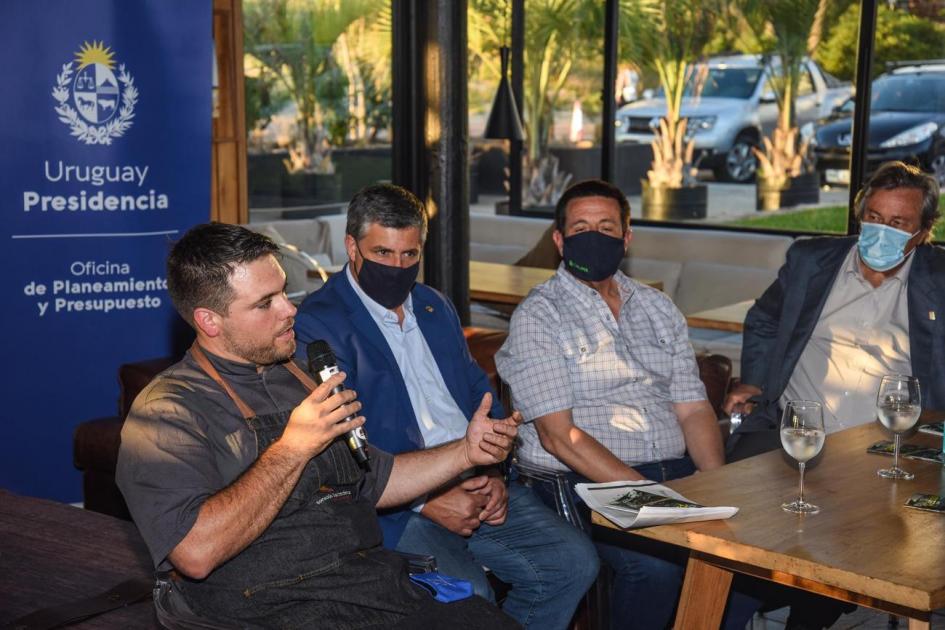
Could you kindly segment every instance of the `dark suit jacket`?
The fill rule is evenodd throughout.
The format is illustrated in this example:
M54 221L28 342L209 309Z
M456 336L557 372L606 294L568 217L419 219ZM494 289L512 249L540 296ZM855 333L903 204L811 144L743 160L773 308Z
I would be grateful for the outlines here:
M424 442L400 370L384 336L348 281L346 270L333 275L323 287L308 297L300 307L295 324L299 357L305 357L307 343L322 338L332 347L340 369L346 373L346 387L355 389L362 404L361 414L366 418L365 428L369 443L395 454L424 448ZM412 290L413 308L420 329L449 391L460 410L470 419L486 391L493 394L492 418L500 418L506 416L487 376L470 355L456 311L450 302L432 288L417 283ZM407 508L387 512L381 519L385 546L395 548L411 511Z
M777 428L779 421L779 401L819 318L828 295L845 257L857 241L857 237L801 239L792 245L776 280L755 303L746 316L742 354L742 382L759 386L763 389L762 401L740 427L739 432L751 432ZM908 280L909 333L912 372L920 380L923 409L945 409L945 349L943 337L945 312L945 249L923 244L916 249Z

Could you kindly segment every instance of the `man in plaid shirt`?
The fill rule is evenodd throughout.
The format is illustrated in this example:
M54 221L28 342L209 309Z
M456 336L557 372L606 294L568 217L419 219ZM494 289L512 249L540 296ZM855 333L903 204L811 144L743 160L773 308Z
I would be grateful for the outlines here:
M664 293L632 280L618 269L630 242L629 203L621 191L607 182L591 180L577 183L566 191L556 206L556 228L552 237L563 258L555 276L532 291L512 315L509 338L495 357L500 376L512 389L514 403L529 423L521 427L518 456L523 462L565 472L571 482L648 479L663 481L724 465L724 453L715 415L708 402L688 336L685 318ZM646 554L599 543L599 554L617 573L612 601L612 620L624 628L663 628L670 622L681 584L683 565L678 558ZM744 628L757 603L735 595L726 617L726 626Z

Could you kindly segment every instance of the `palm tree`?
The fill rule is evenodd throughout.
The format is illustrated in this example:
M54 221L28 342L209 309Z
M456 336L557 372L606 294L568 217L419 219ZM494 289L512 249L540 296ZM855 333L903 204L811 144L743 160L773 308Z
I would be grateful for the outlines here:
M695 61L702 57L714 31L715 24L722 12L722 6L718 0L621 0L620 9L621 46L629 50L626 56L657 74L667 105L666 115L660 120L653 144L653 164L647 174L650 186L676 188L692 185L697 170L693 167L693 141L686 139L686 121L680 115L684 93L693 71Z
M770 85L775 94L778 111L778 121L771 138L763 138L763 150L754 150L759 162L758 176L772 187L783 187L789 179L802 174L807 145L799 141L799 133L795 122L797 93L805 57L811 56L821 40L824 18L830 0L741 0L741 10L750 28L768 42L768 49L777 56L771 66Z
M292 170L332 173L329 138L337 133L340 124L342 139L347 129L347 78L332 55L333 45L355 20L381 7L381 0L247 0L244 7L244 29L247 53L253 56L283 85L297 106L298 148L292 153Z

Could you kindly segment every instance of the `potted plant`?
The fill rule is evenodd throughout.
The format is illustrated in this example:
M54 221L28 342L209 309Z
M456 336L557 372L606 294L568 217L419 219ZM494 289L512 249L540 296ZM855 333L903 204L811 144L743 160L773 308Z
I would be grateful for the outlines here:
M551 144L555 113L570 96L568 82L574 68L594 58L594 52L588 49L587 42L598 37L602 18L599 0L529 0L525 13L524 70L521 114L525 133L522 172L522 206L528 209L528 214L549 213L573 177ZM469 23L469 46L471 53L471 71L487 78L489 85L500 76L497 50L508 42L510 2L499 2L495 0L470 0ZM593 161L596 168L600 157L594 158L594 149L583 149L573 160ZM508 191L509 183L507 179L504 185Z
M300 3L289 0L253 0L244 6L244 27L247 54L253 57L285 89L295 106L295 139L284 162L282 193L285 203L301 205L336 201L341 198L341 175L336 173L331 156L332 148L344 142L349 126L349 77L333 54L333 47L356 20L380 8L380 0L321 1Z
M767 39L769 48L776 56L771 60L769 81L778 109L777 125L770 136L762 139L762 147L753 149L758 161L756 184L756 209L760 211L773 210L805 203L817 203L819 199L819 178L812 162L808 157L808 140L801 140L795 118L797 92L806 57L812 55L820 39L827 0L743 0L743 13L749 26L758 33L760 39Z
M687 134L687 120L680 116L684 96L695 69L694 62L702 56L711 38L721 8L711 1L685 0L637 0L621 3L621 43L630 47L632 59L654 71L657 76L666 101L666 114L659 121L652 144L653 159L646 178L642 180L642 212L644 218L677 220L706 218L707 186L696 181L697 170L693 161L694 142Z

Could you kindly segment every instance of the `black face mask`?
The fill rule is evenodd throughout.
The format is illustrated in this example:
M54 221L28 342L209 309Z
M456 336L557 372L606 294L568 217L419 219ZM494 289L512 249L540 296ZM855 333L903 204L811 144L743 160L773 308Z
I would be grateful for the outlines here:
M419 270L419 262L409 267L398 267L385 265L369 260L361 254L362 265L356 276L361 287L369 297L386 308L392 310L402 305L406 300L416 280Z
M566 269L575 276L580 279L588 281L601 281L613 275L617 270L625 254L625 246L623 238L612 237L597 231L586 231L564 238L563 243L563 258Z

